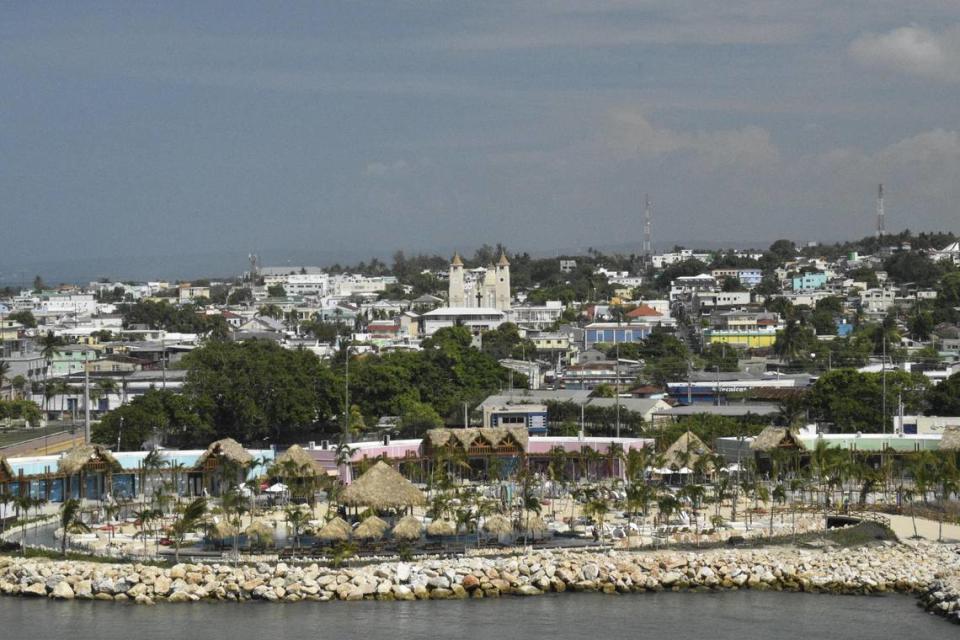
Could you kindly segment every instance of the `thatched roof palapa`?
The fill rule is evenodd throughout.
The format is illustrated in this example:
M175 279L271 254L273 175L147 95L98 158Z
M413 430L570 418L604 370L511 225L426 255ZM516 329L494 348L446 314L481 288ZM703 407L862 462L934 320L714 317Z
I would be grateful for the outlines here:
M762 430L760 434L750 443L750 449L754 451L767 452L777 449L802 449L805 447L793 431L785 427L768 426Z
M226 438L211 443L197 461L195 467L199 469L203 468L207 460L212 456L218 456L243 467L250 465L253 461L253 456L242 447L238 442L231 438Z
M321 471L316 461L311 457L308 452L295 443L275 459L274 465L282 468L288 461L293 463L297 469L301 470L309 475L321 475Z
M495 514L485 520L482 528L487 532L496 535L501 535L508 534L513 532L513 525L510 519L500 514Z
M109 470L115 472L122 470L122 466L107 448L100 445L93 444L91 445L82 445L74 448L65 454L58 462L58 468L61 473L68 475L73 475L79 472L91 462L98 461L105 463Z
M237 528L225 519L220 519L212 528L212 533L214 537L221 540L223 539L232 537L237 535Z
M524 515L521 520L521 525L523 529L531 533L542 533L549 530L547 523L538 515L532 512Z
M263 520L257 519L252 522L245 530L244 532L247 536L256 537L262 541L273 540L274 532L273 527Z
M710 448L697 436L688 430L682 434L664 453L666 467L679 469L685 466L693 466L702 456L711 454Z
M448 536L456 534L456 527L450 520L435 520L428 525L426 529L428 535L433 536Z
M426 441L432 448L440 448L457 445L462 449L484 445L492 447L502 446L510 441L518 447L525 450L529 439L527 428L520 426L510 426L506 427L478 428L457 428L451 429L443 428L429 430L426 435Z
M352 530L349 524L341 518L338 517L331 520L324 525L317 534L320 539L328 541L344 541L349 539L352 534Z
M945 427L938 447L939 450L950 451L956 451L960 450L960 426L951 425Z
M389 528L389 525L382 519L374 515L364 519L354 531L354 536L359 539L379 539L383 537Z
M13 469L5 457L0 456L0 478L5 478L9 480L13 480L14 474Z
M420 490L384 461L379 461L345 489L341 497L341 502L346 505L357 506L367 506L377 509L397 508L422 505L426 503L426 498Z
M415 516L404 516L393 528L392 534L395 538L405 540L416 540L420 538L423 528L421 523Z

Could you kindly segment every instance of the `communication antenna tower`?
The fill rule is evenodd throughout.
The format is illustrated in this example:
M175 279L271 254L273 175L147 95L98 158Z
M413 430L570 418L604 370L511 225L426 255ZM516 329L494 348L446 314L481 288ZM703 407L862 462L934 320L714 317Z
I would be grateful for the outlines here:
M878 185L877 210L877 228L876 232L878 238L883 236L885 233L885 222L884 199L884 194L883 185L882 183Z
M648 195L645 195L644 228L643 254L645 259L649 260L652 254L652 220L651 203Z

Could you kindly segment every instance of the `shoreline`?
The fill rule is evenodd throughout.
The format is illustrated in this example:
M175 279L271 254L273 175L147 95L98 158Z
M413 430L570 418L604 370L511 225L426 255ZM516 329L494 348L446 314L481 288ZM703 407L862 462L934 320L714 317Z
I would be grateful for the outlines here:
M545 593L586 592L617 594L665 591L701 591L766 590L844 594L879 594L893 592L915 595L925 609L960 624L960 546L912 541L880 543L864 547L817 550L775 547L740 550L721 549L698 552L613 550L602 552L532 550L521 556L471 557L403 562L385 562L350 568L289 565L283 562L241 565L235 568L227 563L175 565L168 568L133 563L111 563L0 556L0 594L13 597L41 597L57 600L93 600L145 604L208 601L324 602L334 600L433 600L541 595Z

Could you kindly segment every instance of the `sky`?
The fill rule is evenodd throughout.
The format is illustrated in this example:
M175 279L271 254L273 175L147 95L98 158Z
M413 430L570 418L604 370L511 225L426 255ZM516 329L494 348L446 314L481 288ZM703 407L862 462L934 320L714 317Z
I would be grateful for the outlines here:
M529 0L270 3L223 2L2 3L0 12L0 279L42 268L169 272L188 264L238 273L248 252L258 252L268 264L386 256L396 251L467 251L485 242L540 254L571 248L641 245L643 197L653 202L654 248L702 243L765 244L781 236L800 241L858 238L874 231L876 184L885 183L888 229L960 231L960 14L955 0L669 0Z

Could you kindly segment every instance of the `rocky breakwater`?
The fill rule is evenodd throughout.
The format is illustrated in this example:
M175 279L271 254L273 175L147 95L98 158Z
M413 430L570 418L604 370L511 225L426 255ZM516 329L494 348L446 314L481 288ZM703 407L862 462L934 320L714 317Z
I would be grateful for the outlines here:
M313 565L261 564L235 567L225 564L180 564L167 568L137 564L114 564L0 557L0 594L60 599L87 599L144 603L210 600L263 601L394 600L477 598L507 595L528 596L564 591L616 593L690 589L706 590L741 589L808 591L844 593L928 592L947 571L957 576L959 557L953 549L933 544L913 543L828 551L783 549L721 550L701 553L612 551L603 553L545 551L506 557L475 557L380 564L338 569Z
M920 604L928 611L945 617L956 624L960 624L960 572L956 571L952 572L945 571L940 573L936 579L929 584L927 588L920 596Z

